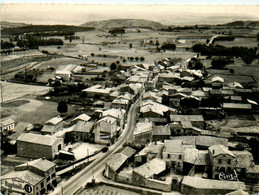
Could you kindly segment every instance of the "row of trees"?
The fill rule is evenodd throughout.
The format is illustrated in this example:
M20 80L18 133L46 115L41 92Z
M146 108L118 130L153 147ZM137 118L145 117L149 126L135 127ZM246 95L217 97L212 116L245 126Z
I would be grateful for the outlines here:
M198 52L202 54L200 55L217 56L224 56L241 57L243 61L247 64L251 64L252 62L256 57L256 52L257 48L238 47L226 47L219 45L212 45L208 46L204 44L196 44L192 46L192 50L195 52Z
M62 40L60 39L54 39L54 38L46 40L40 39L35 38L37 37L33 37L25 40L20 40L17 42L17 46L22 47L23 47L31 49L38 48L36 47L41 46L58 45L62 45L64 44Z
M233 58L229 57L216 57L218 58L214 58L211 63L212 67L212 68L217 69L222 69L227 65L231 63L235 63L234 62Z

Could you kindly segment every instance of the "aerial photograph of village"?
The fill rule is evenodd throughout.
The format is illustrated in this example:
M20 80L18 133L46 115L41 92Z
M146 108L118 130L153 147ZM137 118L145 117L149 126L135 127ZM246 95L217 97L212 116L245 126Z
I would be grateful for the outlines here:
M6 195L167 195L196 194L212 195L216 194L238 195L259 194L259 5L243 5L139 4L134 0L135 4L14 4L1 4L1 66L0 70L1 134L1 194Z

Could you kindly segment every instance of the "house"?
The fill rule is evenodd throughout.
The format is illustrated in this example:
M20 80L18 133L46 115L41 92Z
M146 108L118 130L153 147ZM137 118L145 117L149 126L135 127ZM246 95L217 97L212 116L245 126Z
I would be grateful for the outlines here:
M129 147L125 147L127 148L123 148L122 151L116 153L111 156L107 161L105 165L105 171L104 173L106 177L115 181L118 176L119 172L123 169L124 166L127 166L130 160L133 156L135 153L137 151Z
M170 115L170 119L172 123L169 124L171 131L171 135L198 135L202 132L201 131L200 129L204 129L205 125L205 123L202 115Z
M181 186L181 193L186 194L225 194L240 189L245 190L245 185L243 182L229 181L222 181L209 179L205 179L197 177L188 176L184 176Z
M183 169L183 167L184 151L188 148L195 148L195 146L193 145L184 145L182 140L165 140L163 154L162 152L162 157L166 162L168 167L177 172L178 172L182 173Z
M13 171L1 176L1 194L31 194L35 195L44 194L52 190L57 186L55 164L43 158L41 158L16 166Z
M122 109L116 109L112 108L114 109L109 109L105 111L104 110L101 114L101 117L109 116L113 117L117 119L117 126L119 126L121 130L125 127L124 126L126 118L126 110Z
M75 124L79 122L79 121L86 122L87 122L92 118L86 114L82 114L78 116L71 121L72 124Z
M158 126L153 126L153 136L152 140L155 141L162 141L170 138L171 134L171 131L169 125L163 125L165 126L160 125Z
M172 190L172 178L165 178L160 176L166 171L166 163L163 159L155 158L150 161L138 167L133 169L132 176L133 184L138 186L142 186L148 188L154 189L162 191L166 191L168 192Z
M173 113L177 113L177 110L173 108L171 108L162 104L160 104L151 100L146 100L142 102L140 106L140 116L144 118L167 118L171 112L172 115Z
M152 142L146 146L138 153L136 154L134 158L134 163L135 161L136 166L141 165L155 158L162 158L162 153L164 145L165 144L160 143Z
M71 79L71 75L72 75L71 71L67 71L65 70L63 71L57 71L55 72L55 76L59 76L63 78L64 81L69 81Z
M49 135L41 135L29 133L22 133L17 140L17 156L31 158L39 158L44 157L51 160L55 158L55 156L58 152L60 150L63 148L63 140Z
M136 125L135 131L133 133L133 137L134 143L139 144L144 144L150 142L151 142L153 133L153 123L151 122L138 122Z
M129 102L130 104L129 100L125 99L121 99L117 98L113 100L112 103L111 107L115 109L123 109L127 111L129 107Z
M113 143L114 139L115 139L117 134L117 130L119 129L117 126L117 119L113 117L107 116L97 121L94 125L94 139L96 143L103 144L108 144Z
M218 180L219 178L219 173L221 172L226 173L226 172L230 173L233 170L234 164L235 155L230 151L229 152L228 148L222 145L212 145L214 146L210 146L208 150L209 150L209 157L211 164L211 174L213 179L217 178Z
M52 135L53 134L63 129L63 120L62 118L58 116L59 117L55 117L47 121L41 130L41 133L45 135L46 134Z
M68 140L74 142L78 141L93 142L94 140L93 136L93 132L94 122L90 122L78 121L76 125L74 127L72 131L66 133L65 136L65 138L68 142Z
M102 86L100 85L94 85L94 86L87 88L83 90L82 89L82 93L83 93L88 97L109 97L110 92L111 94L112 88L102 88Z
M1 132L8 131L13 131L15 126L15 121L13 119L9 118L4 118L6 119L1 119Z
M190 148L192 149L187 149L184 151L183 168L183 174L185 175L189 175L191 170L195 171L193 172L196 173L201 173L206 175L206 172L209 164L208 151L204 150L199 150L195 148Z
M144 93L143 92L142 98L143 96L143 100L148 100L149 99L158 103L162 103L162 98L158 96L157 95L156 93L149 91Z
M226 147L222 145L214 145L209 147L209 157L211 165L211 175L213 179L220 179L220 175L221 173L225 174L238 173L238 177L245 177L246 171L250 169L254 166L254 161L253 157L251 153L247 151L231 151ZM236 181L239 178L235 178Z
M169 138L173 140L177 140L181 139L185 145L190 145L194 144L198 150L208 150L209 147L213 145L219 145L217 144L223 145L227 147L229 143L228 140L229 139L218 137L202 135L198 135L200 136L174 136Z

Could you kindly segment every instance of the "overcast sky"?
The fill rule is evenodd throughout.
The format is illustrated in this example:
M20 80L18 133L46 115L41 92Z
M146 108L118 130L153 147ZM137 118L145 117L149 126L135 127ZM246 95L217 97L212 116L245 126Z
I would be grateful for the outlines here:
M259 5L128 5L118 5L101 4L89 5L47 4L2 4L0 15L2 21L20 22L36 24L69 24L78 25L90 21L107 19L118 18L122 18L147 19L159 22L167 25L174 24L172 25L201 24L213 24L224 23L239 20L259 20Z

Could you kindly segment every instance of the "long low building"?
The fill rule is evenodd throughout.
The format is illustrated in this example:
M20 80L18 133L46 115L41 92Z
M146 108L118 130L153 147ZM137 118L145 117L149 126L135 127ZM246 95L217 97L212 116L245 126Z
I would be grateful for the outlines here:
M41 135L29 133L22 133L17 140L17 156L31 158L39 158L44 157L47 159L54 159L55 155L59 152L58 151L62 149L63 145L63 141L61 138L57 138L49 135Z
M225 181L206 179L196 177L186 176L182 179L181 193L186 194L224 194L237 190L242 189L240 190L245 190L245 185L243 182L229 181Z

